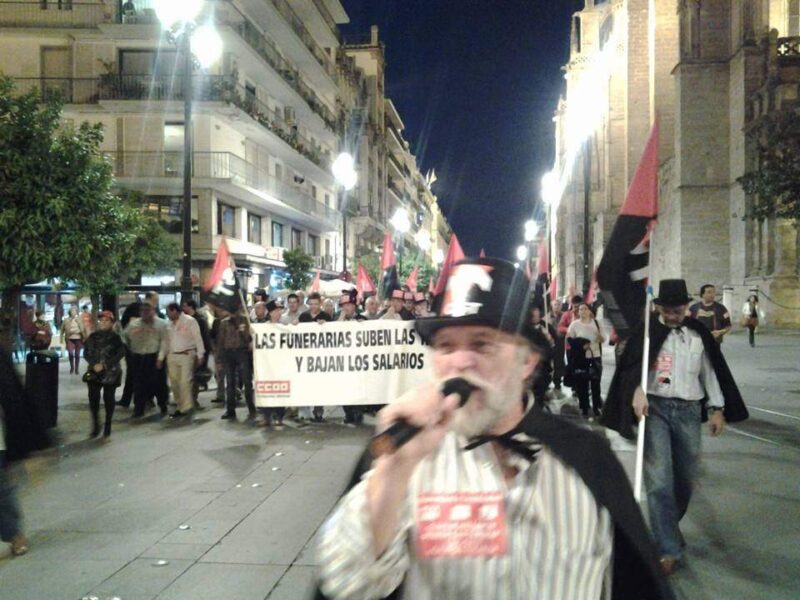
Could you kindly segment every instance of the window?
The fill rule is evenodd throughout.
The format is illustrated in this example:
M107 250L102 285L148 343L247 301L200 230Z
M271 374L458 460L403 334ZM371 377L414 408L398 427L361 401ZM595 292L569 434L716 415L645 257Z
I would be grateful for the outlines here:
M183 198L179 196L147 196L144 203L144 212L149 215L157 219L167 232L172 233L181 233L183 229L182 225L183 211ZM192 233L199 233L198 211L197 207L198 201L198 196L193 196L191 211Z
M177 176L183 174L184 123L180 122L167 122L164 124L163 139L164 161L164 174L170 176Z
M326 260L330 261L331 251L331 243L330 239L325 239L325 252Z
M283 224L273 221L272 224L272 246L277 247L283 247Z
M218 202L217 207L217 234L229 237L235 237L235 209L228 205Z
M316 185L312 184L311 187L311 196L316 202L317 196L317 189Z
M168 76L174 73L178 74L182 73L183 61L176 60L177 56L176 51L165 49L159 50L120 50L119 54L120 74L125 75L155 75Z
M281 180L282 180L283 176L283 172L282 165L279 163L275 163L274 171L276 179Z
M72 0L40 0L40 8L43 10L49 9L62 10L72 10Z
M325 205L329 207L331 207L331 199L330 194L326 193L325 196Z
M309 234L308 237L308 252L313 256L319 256L320 250L319 237L315 235Z
M302 231L297 229L292 228L291 234L292 236L292 242L291 249L293 250L298 248L302 248Z
M246 97L255 100L256 98L256 85L246 80L245 85L245 91Z
M262 220L260 216L252 214L248 214L248 241L252 243L260 245L261 243L261 226Z
M787 32L790 37L800 36L800 0L789 0L787 9L788 17L788 23Z

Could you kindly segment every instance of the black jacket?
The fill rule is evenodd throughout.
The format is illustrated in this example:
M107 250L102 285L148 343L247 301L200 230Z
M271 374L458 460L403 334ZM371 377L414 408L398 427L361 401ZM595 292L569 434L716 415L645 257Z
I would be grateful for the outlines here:
M593 494L597 502L609 511L614 529L612 564L612 600L673 600L674 595L669 584L661 572L656 551L633 494L627 475L605 439L590 431L576 426L563 419L532 409L515 429L542 443L564 463L575 470ZM366 449L358 463L347 488L349 490L358 483L371 466L372 459ZM387 597L392 600L402 598L402 586ZM327 600L319 588L313 597L317 600Z
M632 331L625 344L625 348L620 357L609 390L601 421L602 425L617 431L623 436L630 439L634 438L634 429L635 417L632 406L634 392L641 382L641 368L644 345L644 323ZM695 319L688 317L684 320L683 326L699 334L716 375L725 400L724 415L727 422L737 422L747 419L749 414L736 384L719 346L707 328ZM654 366L660 350L670 331L654 314L650 321L650 348L649 352L650 368ZM708 420L703 399L703 421Z
M99 375L97 383L104 385L120 386L122 369L120 363L125 356L125 347L119 335L112 331L96 331L87 338L84 349L84 356L91 370L95 364L103 363L107 366Z

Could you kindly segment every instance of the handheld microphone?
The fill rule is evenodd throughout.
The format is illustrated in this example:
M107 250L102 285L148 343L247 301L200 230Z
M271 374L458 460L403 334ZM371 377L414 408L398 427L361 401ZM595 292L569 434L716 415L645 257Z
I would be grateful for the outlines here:
M382 432L373 436L369 445L371 454L376 458L394 452L409 441L423 429L413 425L402 419L394 423ZM460 396L459 407L463 407L476 387L463 378L457 377L445 381L440 392L446 397L454 393Z

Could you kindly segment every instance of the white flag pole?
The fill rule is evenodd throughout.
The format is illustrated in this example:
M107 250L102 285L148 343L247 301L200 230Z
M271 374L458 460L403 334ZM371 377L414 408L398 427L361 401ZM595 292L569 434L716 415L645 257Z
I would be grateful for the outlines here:
M644 340L640 386L646 395L648 381L650 345L649 326L651 314L651 305L653 298L652 273L652 259L654 250L653 229L651 227L650 234L648 260L648 279L645 308L644 323ZM636 457L634 483L634 496L637 503L641 503L642 482L643 476L644 448L646 418L643 414L638 426Z

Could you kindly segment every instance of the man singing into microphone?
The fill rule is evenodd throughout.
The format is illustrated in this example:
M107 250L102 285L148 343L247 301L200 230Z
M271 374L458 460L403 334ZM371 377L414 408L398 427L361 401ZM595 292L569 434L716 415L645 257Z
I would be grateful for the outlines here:
M547 341L527 324L529 283L523 272L504 260L467 259L454 266L435 316L417 320L414 327L431 346L434 381L403 396L380 412L379 432L401 421L421 430L393 452L375 458L365 454L347 492L322 528L319 547L320 585L317 597L335 599L412 598L416 600L453 599L670 599L673 595L659 570L657 557L625 474L603 438L533 408L533 400L527 392L539 361L547 359ZM461 377L474 387L463 404L457 394L441 395L444 381Z

